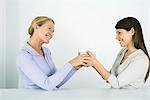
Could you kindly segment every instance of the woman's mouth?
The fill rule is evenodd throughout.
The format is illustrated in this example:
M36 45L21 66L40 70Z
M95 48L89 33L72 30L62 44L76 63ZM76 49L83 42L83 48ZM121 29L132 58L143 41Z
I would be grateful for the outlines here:
M119 40L119 44L122 46L124 46L125 45L123 40Z
M48 34L47 34L44 36L48 39L51 39L52 36Z

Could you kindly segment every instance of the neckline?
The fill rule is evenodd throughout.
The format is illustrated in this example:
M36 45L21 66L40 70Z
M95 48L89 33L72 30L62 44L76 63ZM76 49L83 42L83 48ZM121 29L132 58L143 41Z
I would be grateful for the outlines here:
M42 48L42 46L40 50L41 50L42 54L39 52L34 48L33 48L33 47L29 42L28 40L27 43L32 49L34 49L34 51L36 51L40 56L44 57L44 52Z
M127 60L135 55L139 52L142 50L140 49L138 49L127 56L127 57L122 63L123 58L124 60L125 53L126 53L128 49L126 48L124 52L123 51L123 55L121 59L119 64L121 65L125 63Z
M25 44L25 49L27 49L27 51L31 53L33 55L37 55L45 58L46 52L44 47L42 46L41 48L44 55L39 54L27 41Z

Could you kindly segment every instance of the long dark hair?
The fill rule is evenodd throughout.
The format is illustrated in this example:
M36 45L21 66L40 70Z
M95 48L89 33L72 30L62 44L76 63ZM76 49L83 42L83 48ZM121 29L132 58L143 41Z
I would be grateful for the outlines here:
M142 49L147 56L148 56L149 60L149 67L147 73L145 77L145 83L149 75L150 69L150 58L145 45L143 36L141 24L140 23L136 18L132 17L127 17L125 18L124 18L117 22L116 26L114 27L117 29L124 29L128 31L130 31L132 27L133 29L134 27L135 33L133 37L133 39L134 45L136 49Z

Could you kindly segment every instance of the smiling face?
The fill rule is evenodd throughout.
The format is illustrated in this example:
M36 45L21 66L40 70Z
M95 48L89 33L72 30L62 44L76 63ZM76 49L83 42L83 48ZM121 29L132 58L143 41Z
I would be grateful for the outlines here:
M127 47L128 45L134 43L132 41L132 37L134 34L132 27L130 31L128 31L124 29L116 29L116 38L119 42L121 46L122 47Z
M42 43L44 43L48 44L50 39L52 38L54 34L53 35L54 31L54 23L51 21L47 21L42 25L41 26L37 25L35 27L36 34L40 39Z

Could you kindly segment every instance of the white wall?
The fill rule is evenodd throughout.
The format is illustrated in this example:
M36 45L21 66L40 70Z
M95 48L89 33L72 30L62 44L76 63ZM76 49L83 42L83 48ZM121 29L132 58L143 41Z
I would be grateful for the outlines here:
M19 22L19 10L18 12L19 8L19 5L18 0L7 0L6 3L6 18L5 16L6 20L6 29L5 38L6 36L5 41L6 39L5 44L6 44L5 47L5 62L6 76L5 74L6 78L6 88L13 88L17 87L18 80L18 76L16 68L16 55L18 51L19 45L19 38L20 34L18 30L19 30L20 25L18 24Z
M147 35L146 40L148 41L146 41L149 52L149 56L150 54L150 5L149 7L150 3L150 0L147 0Z
M149 0L106 0L58 0L14 0L7 0L6 7L6 18L7 22L6 29L6 72L6 87L8 88L17 86L17 72L15 66L15 58L16 54L23 43L28 37L27 30L31 22L36 16L43 15L49 16L53 18L56 22L55 29L55 36L51 41L49 45L45 45L51 49L53 58L58 69L62 67L64 63L68 61L77 55L78 49L83 48L94 48L96 51L96 55L99 60L103 63L108 70L110 69L115 59L116 55L120 48L118 43L115 39L115 26L116 22L124 17L129 16L133 16L139 19L143 27L144 34L147 46L150 35L148 34L150 25L148 21L150 17L148 5ZM83 68L76 73L67 84L63 86L69 88L79 87L77 88L84 87L108 87L105 83L94 69L90 68Z
M146 25L147 29L146 27L147 32L147 36L145 37L146 41L147 48L149 53L149 57L150 55L150 5L149 7L150 3L150 0L147 0L147 4L146 2L147 6L147 20ZM148 81L146 83L147 86L150 87L150 77L149 75Z
M0 3L0 23L1 21L0 28L0 88L5 88L5 66L4 68L5 64L5 49L4 51L5 43L5 35L4 37L5 29L5 23L4 25L5 21L5 4L4 0L1 0Z

